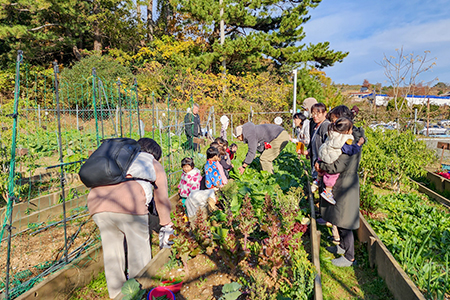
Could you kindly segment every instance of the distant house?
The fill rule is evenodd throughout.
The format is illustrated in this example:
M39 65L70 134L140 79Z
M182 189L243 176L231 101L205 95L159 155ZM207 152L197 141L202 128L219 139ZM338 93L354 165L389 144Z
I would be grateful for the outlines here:
M365 92L349 93L348 95L351 97L352 101L357 101L359 102L365 100L370 93L371 92L367 91Z
M362 87L361 87L360 91L361 93L365 93L368 92L368 87L364 86Z
M445 105L450 105L450 95L446 96L440 95L441 96L427 95L409 95L405 98L409 106L416 105L426 105L429 99L430 105L436 105L440 106ZM378 106L387 106L389 101L394 98L385 94L374 94L372 93L362 97L364 99L366 99Z
M450 97L450 91L447 92L440 95L438 96L446 97Z

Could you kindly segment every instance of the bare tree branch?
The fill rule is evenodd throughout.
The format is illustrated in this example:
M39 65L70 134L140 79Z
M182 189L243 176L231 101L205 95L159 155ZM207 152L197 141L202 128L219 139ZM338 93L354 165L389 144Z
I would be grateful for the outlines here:
M27 30L30 31L36 31L46 27L55 26L60 26L60 25L56 23L54 24L46 24L35 28L29 29Z

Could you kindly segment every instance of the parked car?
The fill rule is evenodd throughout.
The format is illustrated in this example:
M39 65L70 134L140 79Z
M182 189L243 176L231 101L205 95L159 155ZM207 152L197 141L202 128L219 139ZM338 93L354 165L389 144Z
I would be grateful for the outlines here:
M384 132L386 130L395 130L395 123L393 122L394 124L390 124L391 122L389 123L378 123L370 125L369 127L373 129L379 129L383 131Z
M439 125L444 126L450 126L450 120L442 120L438 122Z
M446 128L436 125L430 125L428 128L428 135L434 135L432 136L439 135L437 136L444 135L448 135L450 134L450 130ZM424 128L418 132L419 134L423 135L427 135L427 127Z

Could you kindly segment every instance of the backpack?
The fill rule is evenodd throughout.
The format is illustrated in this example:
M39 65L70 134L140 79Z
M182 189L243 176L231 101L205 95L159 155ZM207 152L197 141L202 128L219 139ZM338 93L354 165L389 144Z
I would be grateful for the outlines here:
M128 138L114 138L104 140L97 150L93 152L86 162L81 167L79 173L80 179L86 186L90 188L107 185L111 185L126 181L126 174L129 167L140 151L140 145L134 139Z

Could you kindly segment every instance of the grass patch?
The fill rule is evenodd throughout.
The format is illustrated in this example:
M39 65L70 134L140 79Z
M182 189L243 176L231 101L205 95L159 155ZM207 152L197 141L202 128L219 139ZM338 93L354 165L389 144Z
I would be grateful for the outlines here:
M75 300L98 299L109 299L108 290L107 290L105 274L104 271L97 275L88 285L82 288L77 289L73 294L70 300Z
M318 226L322 234L320 251L321 275L323 294L323 298L331 300L350 299L371 299L375 300L388 299L393 299L392 295L388 289L383 279L378 276L376 270L369 267L368 259L368 255L364 245L355 240L355 255L357 262L357 266L343 268L335 267L331 262L331 260L338 257L328 252L325 247L333 245L331 242L327 242L326 237L331 234L330 228L322 226Z

